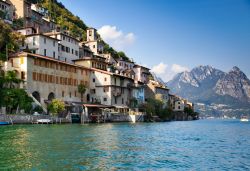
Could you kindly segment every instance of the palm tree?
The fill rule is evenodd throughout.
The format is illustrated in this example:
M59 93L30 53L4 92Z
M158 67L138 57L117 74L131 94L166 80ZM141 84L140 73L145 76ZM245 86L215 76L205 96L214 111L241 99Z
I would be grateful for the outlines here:
M86 91L86 86L85 85L81 83L81 84L78 85L78 91L81 95L81 102L83 102L83 95Z
M3 79L4 79L5 85L6 83L6 88L14 88L16 84L17 85L19 84L24 81L20 79L16 77L18 76L17 75L15 71L7 71Z

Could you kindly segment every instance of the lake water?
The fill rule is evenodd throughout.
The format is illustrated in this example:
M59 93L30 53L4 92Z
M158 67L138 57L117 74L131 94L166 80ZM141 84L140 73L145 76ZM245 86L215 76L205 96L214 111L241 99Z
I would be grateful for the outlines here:
M201 120L199 121L176 122L156 123L142 123L132 124L128 123L112 124L68 125L26 125L4 126L0 126L0 169L19 170L250 170L250 123L243 123L237 120Z

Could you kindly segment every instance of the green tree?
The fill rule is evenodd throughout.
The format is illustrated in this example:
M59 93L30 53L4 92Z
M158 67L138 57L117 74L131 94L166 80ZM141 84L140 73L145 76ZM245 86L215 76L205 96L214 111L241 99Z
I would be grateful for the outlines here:
M19 48L20 42L21 44L22 40L23 42L25 37L20 34L13 31L11 27L7 24L5 24L1 19L0 22L0 31L1 29L0 36L0 60L4 61L8 59L7 58L8 53L12 53L16 52Z
M13 110L19 109L23 109L26 113L29 113L31 111L32 107L32 102L33 102L32 98L29 97L26 92L22 89L14 88L16 89L10 88L4 88L6 89L2 89L1 95L2 97L0 100L0 106L4 106L7 108L7 112L9 113L13 113Z
M86 86L83 84L79 84L78 87L78 91L81 95L81 102L83 102L83 95L86 91Z
M23 80L18 78L17 79L17 75L15 71L7 71L3 79L3 81L5 85L6 88L13 88L23 82Z
M52 115L56 116L61 112L65 110L65 106L64 102L58 99L53 99L51 103L52 104L49 104L48 108Z

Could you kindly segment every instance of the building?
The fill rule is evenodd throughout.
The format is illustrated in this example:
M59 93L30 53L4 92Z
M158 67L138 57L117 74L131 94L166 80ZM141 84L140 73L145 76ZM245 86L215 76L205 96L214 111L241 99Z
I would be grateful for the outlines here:
M53 32L45 33L45 35L49 36L56 39L59 39L58 45L59 43L58 50L58 55L59 60L65 61L66 62L73 63L73 60L79 59L79 54L80 44L79 46L80 41L77 39L69 35L68 33L64 32L58 32L57 31Z
M140 65L135 64L137 65L134 65L133 69L135 73L135 80L139 82L141 82L145 84L147 84L149 80L150 70L150 69Z
M107 71L108 65L108 63L107 63L105 58L101 56L95 55L92 57L83 57L79 59L73 60L76 64L87 67L88 68L92 68L99 69L105 71Z
M131 88L132 88L132 98L130 100L130 107L135 109L139 109L140 106L145 103L145 85L142 83L133 83L128 86Z
M59 40L55 38L42 34L28 34L30 35L26 35L25 43L21 49L25 49L29 51L34 54L37 54L49 57L56 59L61 59L59 58L58 49L59 46L58 43ZM31 31L29 28L26 32Z
M55 28L56 27L55 23L47 18L49 14L48 15L48 10L45 9L37 6L37 5L29 3L28 1L24 0L9 0L10 4L14 7L14 10L13 17L17 19L18 18L23 18L24 20L24 27L31 27L35 28L37 33L41 33L48 32Z
M10 23L12 23L13 19L14 10L12 5L11 4L8 0L0 0L0 15L1 13L0 18L1 18Z
M169 100L169 89L164 85L163 85L156 81L152 80L151 79L147 85L146 91L145 92L146 100L150 98L161 100L165 105L167 105Z
M135 64L134 63L134 62L127 60L125 60L121 58L118 60L117 59L117 64L116 68L120 71L128 70L132 70L133 69Z
M103 54L104 46L104 45L100 38L99 37L99 36L96 29L94 28L88 28L87 31L87 42L86 40L85 45L89 47L94 54L95 55L99 55Z
M178 96L170 94L169 96L170 98L170 104L173 110L173 111L182 112L186 109L184 108L188 108L194 110L194 106L193 103L189 102L188 100Z
M36 29L32 27L28 27L24 28L21 28L17 30L16 31L21 34L27 36L27 35L36 34Z
M92 58L93 57L93 53L90 48L83 43L80 43L79 50L79 57L80 59L86 57Z
M89 92L89 83L91 71L89 68L87 68L55 59L48 57L36 54L26 53L22 52L22 53L9 57L9 61L5 65L5 70L14 70L17 74L24 82L20 87L23 88L39 102L42 106L46 108L48 103L55 98L60 99L68 103L71 102L81 102L81 95L78 91L78 84L84 84L87 89L86 94L90 93ZM88 102L87 96L84 96L83 102Z

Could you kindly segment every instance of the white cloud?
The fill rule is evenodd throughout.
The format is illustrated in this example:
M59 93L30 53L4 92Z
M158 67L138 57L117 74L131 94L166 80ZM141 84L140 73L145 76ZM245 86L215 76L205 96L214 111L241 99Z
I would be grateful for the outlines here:
M152 67L151 71L158 75L160 75L166 73L167 65L162 62L160 63L159 64Z
M105 41L111 45L114 48L118 50L123 50L123 51L128 47L132 45L135 41L135 35L132 33L128 33L126 34L121 31L123 30L118 30L116 26L105 25L98 29L98 33L100 34L104 41Z
M188 69L187 67L176 64L172 64L171 66L167 66L169 65L162 63L164 62L160 62L159 64L152 67L151 71L157 75L157 76L161 78L165 81L166 81L166 82L170 80L178 73L180 73L184 71L189 71L189 67Z
M176 73L180 73L184 71L188 71L189 69L188 68L177 64L173 64L171 68L172 71Z

